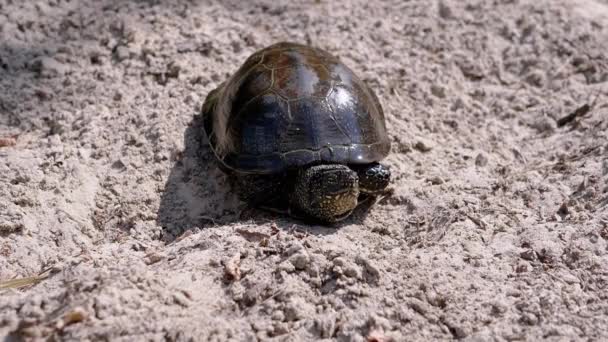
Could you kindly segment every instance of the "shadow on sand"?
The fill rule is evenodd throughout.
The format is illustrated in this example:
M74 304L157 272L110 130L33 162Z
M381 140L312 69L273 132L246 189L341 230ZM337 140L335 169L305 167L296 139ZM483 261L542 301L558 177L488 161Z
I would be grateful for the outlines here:
M210 147L202 125L202 115L194 115L184 134L184 151L172 168L165 186L157 216L157 222L163 229L163 240L168 244L187 231L240 222L259 224L275 223L278 228L288 231L295 230L317 235L325 235L334 233L339 228L350 224L363 222L369 210L369 205L363 205L359 208L347 219L331 226L325 226L297 220L286 216L252 208L241 202L231 190L229 179L219 168Z

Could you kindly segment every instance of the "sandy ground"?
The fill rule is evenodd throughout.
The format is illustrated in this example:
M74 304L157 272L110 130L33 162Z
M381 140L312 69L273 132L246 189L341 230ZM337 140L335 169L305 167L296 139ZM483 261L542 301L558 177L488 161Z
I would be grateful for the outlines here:
M406 1L168 1L0 1L0 233L0 281L38 276L30 286L0 290L0 339L155 341L298 340L387 341L464 339L471 340L608 340L608 2L604 0ZM246 208L232 193L208 150L197 113L207 93L233 72L255 50L282 39L313 44L337 55L376 90L386 110L393 151L387 160L394 175L395 196L365 212L360 212L336 228L305 225L298 221Z

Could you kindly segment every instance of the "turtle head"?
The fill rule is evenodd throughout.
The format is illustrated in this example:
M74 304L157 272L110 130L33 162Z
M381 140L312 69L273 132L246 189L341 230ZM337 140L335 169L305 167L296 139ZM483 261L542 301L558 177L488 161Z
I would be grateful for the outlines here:
M354 210L358 203L359 191L359 182L357 173L352 170L347 166L338 164L332 164L328 165L319 165L311 166L302 170L298 171L295 181L295 188L291 195L291 204L296 210L305 214L310 217L326 222L334 222L339 221L345 218Z

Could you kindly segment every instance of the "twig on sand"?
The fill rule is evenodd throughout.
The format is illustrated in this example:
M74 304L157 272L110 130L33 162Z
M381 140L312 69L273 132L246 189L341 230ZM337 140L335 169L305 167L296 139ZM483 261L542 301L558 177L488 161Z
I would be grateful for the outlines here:
M579 117L585 116L595 105L597 100L599 96L599 94L598 94L591 104L587 103L584 104L576 109L572 112L565 116L557 120L557 125L558 127L562 127L572 122Z
M557 125L558 127L562 127L569 123L573 121L578 117L583 116L589 112L591 108L590 104L585 104L583 105L567 115L557 120Z
M3 147L8 147L16 145L17 141L16 140L17 136L16 135L12 136L4 137L0 136L0 148Z

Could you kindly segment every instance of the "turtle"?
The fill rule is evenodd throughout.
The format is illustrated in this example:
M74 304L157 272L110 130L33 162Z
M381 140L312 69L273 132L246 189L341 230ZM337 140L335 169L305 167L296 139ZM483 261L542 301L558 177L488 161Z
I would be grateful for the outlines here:
M377 95L348 67L335 56L320 48L293 42L279 42L261 49L249 56L238 70L208 94L202 106L203 127L208 142L221 170L227 174L231 184L240 199L252 206L287 214L293 217L327 223L338 222L348 217L358 205L391 193L389 186L391 175L389 167L379 162L389 154L391 146L387 131L384 113Z

